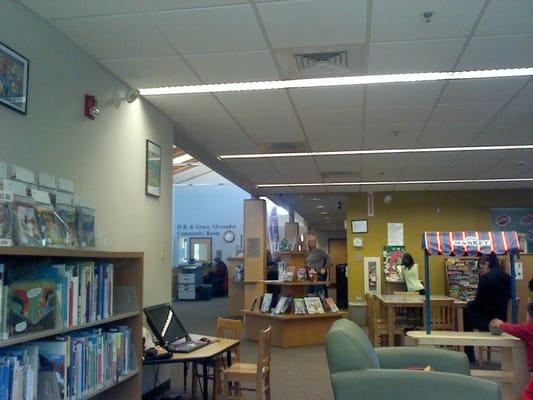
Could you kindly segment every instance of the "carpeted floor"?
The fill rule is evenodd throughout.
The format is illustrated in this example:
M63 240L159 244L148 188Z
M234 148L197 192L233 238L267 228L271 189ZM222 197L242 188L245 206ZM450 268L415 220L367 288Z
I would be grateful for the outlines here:
M272 400L288 399L293 400L334 400L329 379L329 374L325 355L324 346L312 346L303 348L283 349L272 347L272 363L271 368ZM181 301L174 303L176 312L184 325L189 332L207 335L214 335L216 330L216 318L220 316L227 316L228 311L227 298L214 298L209 301ZM241 346L241 355L242 361L255 363L257 356L257 344L251 341L243 340ZM173 379L174 391L180 391L181 379ZM248 392L244 394L246 399L255 399L255 392Z

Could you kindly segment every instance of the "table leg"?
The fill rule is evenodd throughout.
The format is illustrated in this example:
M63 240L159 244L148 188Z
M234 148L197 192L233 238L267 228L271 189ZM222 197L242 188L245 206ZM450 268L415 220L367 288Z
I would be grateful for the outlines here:
M191 376L192 380L191 389L191 393L192 399L195 399L196 398L197 390L197 377L198 379L197 372L197 364L194 362L192 362L191 365Z
M513 374L513 356L511 348L500 348L501 358L501 371ZM502 396L502 400L512 400L519 399L519 392L515 397L515 388L513 382L507 382L501 382Z
M394 307L387 307L387 313L388 333L388 346L392 347L393 345L394 347L394 340L395 320L395 312Z
M457 307L455 308L456 316L457 330L461 332L465 331L464 330L464 308L462 307ZM464 346L459 346L459 351L462 352L464 351Z
M184 362L183 365L183 380L184 390L186 393L187 389L187 382L188 366L188 362Z
M204 400L208 400L208 369L207 360L204 360L203 363L203 389L204 387L203 396Z
M232 354L231 350L228 350L226 353L227 362L227 366L230 367L232 363L232 359L231 354Z
M529 379L529 374L527 360L527 355L525 346L519 347L512 347L512 369L515 375L515 379L513 381L515 398L519 398L521 393L526 385Z

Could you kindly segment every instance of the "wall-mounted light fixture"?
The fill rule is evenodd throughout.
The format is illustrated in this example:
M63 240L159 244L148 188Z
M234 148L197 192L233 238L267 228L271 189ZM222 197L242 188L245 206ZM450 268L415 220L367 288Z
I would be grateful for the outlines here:
M108 108L108 104L104 107L98 106L98 102L95 95L85 94L84 107L84 115L91 120L95 120L98 115L99 115L103 108ZM139 98L139 91L135 89L131 89L123 93L122 95L119 91L115 91L112 97L111 101L117 110L123 102L132 103Z
M113 97L113 105L118 109L123 101L125 101L130 104L137 100L139 96L139 91L135 89L131 89L131 90L126 91L124 95L121 95L119 91L114 92Z

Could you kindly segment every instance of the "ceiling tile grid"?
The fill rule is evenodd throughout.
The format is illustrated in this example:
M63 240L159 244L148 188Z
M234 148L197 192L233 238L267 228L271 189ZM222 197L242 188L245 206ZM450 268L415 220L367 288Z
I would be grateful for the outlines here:
M366 124L364 138L364 149L385 149L396 148L417 147L418 139L424 127L424 122L419 123L412 123L408 124L402 123L376 124Z
M410 156L406 154L384 154L382 155L369 155L363 156L361 176L361 181L396 181L401 178L402 168Z
M323 126L307 125L306 128L307 137L313 151L332 151L352 149L356 149L361 148L363 139L361 124L357 122L342 126L331 125L329 126Z
M402 172L401 180L434 180L439 178L453 160L455 155L452 153L419 153L410 155L410 156Z
M463 122L445 121L447 122L430 122L426 127L418 142L419 147L436 147L459 146L465 146L471 143L473 139L477 136L486 124L486 121L479 121L472 119L471 121Z
M303 158L280 158L273 160L273 162L287 182L292 183L313 183L322 181L321 177L314 160L310 157L305 157Z
M474 34L476 36L488 36L525 33L533 33L533 2L530 0L491 0Z

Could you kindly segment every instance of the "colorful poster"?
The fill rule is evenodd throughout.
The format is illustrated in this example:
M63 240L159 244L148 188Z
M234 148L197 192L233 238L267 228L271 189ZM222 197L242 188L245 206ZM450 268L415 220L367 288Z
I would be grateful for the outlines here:
M405 246L384 246L383 254L384 260L384 273L386 281L401 281L400 268L402 255L405 250Z
M533 208L494 208L490 210L491 214L491 223L493 231L514 231L518 232L522 249L524 252L531 253L533 252Z

